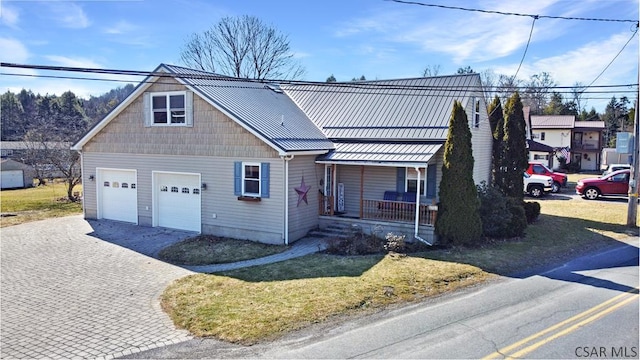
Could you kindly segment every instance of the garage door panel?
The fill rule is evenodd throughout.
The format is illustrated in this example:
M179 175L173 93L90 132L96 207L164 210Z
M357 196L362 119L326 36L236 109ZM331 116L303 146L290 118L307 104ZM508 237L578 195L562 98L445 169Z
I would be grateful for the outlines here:
M157 226L201 232L201 205L200 182L200 175L194 174L156 173L156 180L157 202L156 206L157 222Z
M2 188L24 188L24 179L22 170L5 170L0 172L1 176L0 182Z
M135 223L137 223L137 187L136 172L132 170L112 170L102 169L100 173L98 186L100 194L100 218Z

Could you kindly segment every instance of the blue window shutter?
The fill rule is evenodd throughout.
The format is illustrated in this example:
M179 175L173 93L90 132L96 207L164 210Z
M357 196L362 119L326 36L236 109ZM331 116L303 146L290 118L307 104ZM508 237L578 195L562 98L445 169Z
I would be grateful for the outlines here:
M261 179L261 197L264 198L269 198L270 194L269 190L270 180L269 171L270 167L270 163L261 163L261 171L260 175Z
M242 162L234 162L234 195L237 196L241 196L242 194Z
M431 198L435 198L436 196L436 172L437 168L435 164L431 164L427 166L426 177L427 197Z
M398 167L397 170L396 191L400 193L401 193L405 192L405 190L406 168Z
M144 112L143 110L144 122L144 126L146 127L150 127L152 122L151 120L152 116L151 111L151 97L150 93L144 93L143 96L143 104Z

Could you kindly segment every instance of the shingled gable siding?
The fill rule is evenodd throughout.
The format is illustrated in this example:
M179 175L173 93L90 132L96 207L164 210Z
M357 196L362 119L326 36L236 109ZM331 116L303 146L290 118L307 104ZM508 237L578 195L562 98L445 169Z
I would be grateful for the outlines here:
M194 94L194 127L144 127L142 97L137 99L83 148L85 217L97 218L96 184L88 179L98 168L136 169L138 176L138 213L140 225L152 226L152 171L163 171L201 173L202 182L207 184L207 189L202 191L202 233L281 244L283 237L283 166L277 152L199 97ZM234 194L234 161L270 162L270 197L259 202L239 201ZM177 84L154 84L148 91L178 91L186 88Z

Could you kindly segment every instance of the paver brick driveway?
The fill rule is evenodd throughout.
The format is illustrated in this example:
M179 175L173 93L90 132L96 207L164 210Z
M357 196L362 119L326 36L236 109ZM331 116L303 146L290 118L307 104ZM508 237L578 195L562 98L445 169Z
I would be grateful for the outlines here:
M1 257L0 322L0 357L5 358L112 358L191 339L186 331L176 329L159 305L159 295L171 281L191 273L187 270L160 261L146 255L156 253L162 246L191 235L189 233L158 228L141 227L106 221L88 223L79 215L24 224L1 229L0 249Z

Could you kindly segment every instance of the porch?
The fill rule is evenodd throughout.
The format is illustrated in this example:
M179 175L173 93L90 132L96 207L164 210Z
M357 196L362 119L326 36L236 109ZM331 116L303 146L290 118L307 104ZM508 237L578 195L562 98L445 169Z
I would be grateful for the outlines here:
M336 212L334 206L335 202L333 196L326 196L320 193L319 195L319 215L327 217L331 217L336 216L345 218L378 221L406 223L412 226L415 224L416 206L415 202L378 199L361 199L360 214L345 214L340 212ZM418 214L418 224L425 226L434 226L437 215L437 206L434 199L430 204L420 204Z

